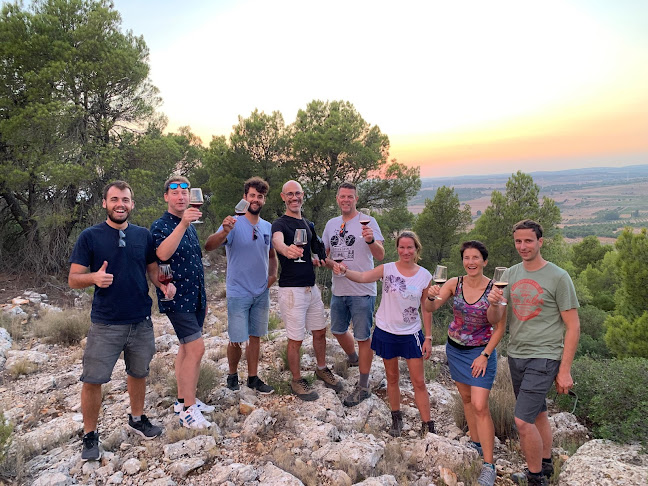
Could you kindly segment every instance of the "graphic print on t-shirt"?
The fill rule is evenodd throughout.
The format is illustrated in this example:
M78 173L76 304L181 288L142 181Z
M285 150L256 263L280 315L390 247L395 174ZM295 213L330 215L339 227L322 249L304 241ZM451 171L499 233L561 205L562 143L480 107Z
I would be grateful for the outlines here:
M543 291L542 287L535 281L530 279L522 279L512 285L511 289L512 309L516 316L521 321L527 321L537 317L540 313L545 302L542 297Z

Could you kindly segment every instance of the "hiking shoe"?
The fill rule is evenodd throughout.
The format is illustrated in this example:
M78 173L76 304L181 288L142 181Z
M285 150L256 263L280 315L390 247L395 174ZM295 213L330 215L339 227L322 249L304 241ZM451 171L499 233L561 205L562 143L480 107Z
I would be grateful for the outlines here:
M264 382L257 376L248 377L248 382L247 386L252 389L256 390L258 393L266 395L274 393L274 388Z
M495 482L497 475L495 468L490 465L483 464L480 474L476 483L481 486L493 486Z
M319 398L319 395L305 379L302 378L296 381L294 380L291 381L291 390L296 396L302 400L307 401L313 401Z
M214 411L215 407L204 403L196 397L196 404L201 413L210 413ZM176 400L173 407L174 414L177 415L184 410L184 403L181 403Z
M426 422L422 422L422 425L420 434L421 438L423 438L427 435L428 431L430 433L435 433L435 426L434 421L431 420Z
M542 474L548 479L549 479L553 476L554 470L553 462L548 462L548 463L543 460L542 465Z
M227 379L227 388L228 388L233 391L236 391L240 389L240 387L238 379L238 374L236 373L234 374L228 374Z
M196 405L191 405L187 410L183 410L179 415L179 421L180 425L190 429L205 429L211 427L212 424L204 418L200 410Z
M483 459L483 451L482 446L471 440L468 444L468 447L475 449L478 452L481 458L482 457Z
M398 411L391 411L392 420L392 424L389 430L389 434L394 437L400 437L402 433L403 427L402 411L398 410Z
M323 368L321 371L318 367L315 372L316 376L321 380L324 381L326 387L332 389L337 392L342 391L343 385L333 374L328 367Z
M548 484L547 478L543 475L532 475L528 469L526 469L520 473L514 473L511 477L512 481L517 484L525 485L530 486L547 486Z
M355 406L371 396L371 392L369 388L364 388L357 385L356 386L353 391L344 399L343 404L344 406L351 407Z
M162 435L162 428L158 426L152 424L149 420L146 415L142 415L140 421L134 422L131 414L128 414L129 418L128 424L131 429L145 439L151 439L158 436Z
M92 460L93 461L98 461L101 457L101 452L99 448L99 434L95 431L93 431L88 433L83 436L83 446L81 455L81 459L84 461Z

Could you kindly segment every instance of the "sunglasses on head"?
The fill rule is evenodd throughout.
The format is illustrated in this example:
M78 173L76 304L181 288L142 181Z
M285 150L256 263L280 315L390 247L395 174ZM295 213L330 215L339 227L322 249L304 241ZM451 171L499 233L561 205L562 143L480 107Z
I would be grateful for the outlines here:
M171 183L168 185L169 189L175 190L175 189L179 188L184 189L188 189L189 185L190 184L183 182L177 183L173 182L175 183Z

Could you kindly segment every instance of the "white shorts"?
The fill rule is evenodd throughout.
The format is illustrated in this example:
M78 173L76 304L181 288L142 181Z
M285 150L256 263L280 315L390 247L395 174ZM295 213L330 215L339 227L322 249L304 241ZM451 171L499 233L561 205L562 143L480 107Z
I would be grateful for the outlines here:
M304 341L306 329L310 331L326 329L326 320L324 306L319 288L316 286L311 287L279 287L278 300L280 313L285 326L287 337L294 341Z

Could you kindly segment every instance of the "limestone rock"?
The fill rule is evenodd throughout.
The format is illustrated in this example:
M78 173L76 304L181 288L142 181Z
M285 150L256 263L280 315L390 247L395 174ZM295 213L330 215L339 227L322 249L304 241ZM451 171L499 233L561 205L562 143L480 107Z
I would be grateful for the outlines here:
M259 476L259 486L273 486L277 485L288 486L304 486L300 480L291 474L277 467L273 463L268 463L263 467L263 471Z
M197 457L193 457L189 458L185 458L174 461L172 465L169 467L169 471L175 476L184 477L188 475L192 471L200 467L205 463L204 459Z
M353 434L352 436L339 442L329 442L319 449L313 452L312 458L327 465L332 465L339 469L339 465L349 461L352 464L362 473L367 477L383 456L385 444L381 441L377 441L373 436L362 434Z
M361 482L356 484L355 486L398 486L398 483L395 477L391 475L384 475L377 477L371 477Z
M124 462L121 469L126 474L130 476L137 474L141 469L141 461L135 458L130 458Z
M41 352L26 350L28 351L10 350L7 353L7 360L5 364L6 368L9 369L19 362L24 361L38 365L42 365L48 362L49 358L47 354Z
M61 417L57 417L35 429L28 432L22 436L21 443L28 448L35 451L48 450L54 446L81 432L83 428L82 424L74 420L74 414L67 414ZM12 447L16 444L12 443Z
M227 465L215 465L210 471L210 475L213 484L223 484L229 481L235 484L242 484L256 480L258 476L257 470L252 466L239 463L235 463Z
M560 446L566 443L571 443L584 444L589 438L589 433L588 429L579 423L574 415L570 413L564 412L550 416L549 419L553 435L553 442L554 446Z
M631 486L643 484L648 484L648 455L641 453L640 446L634 445L621 445L598 439L586 443L578 449L576 453L563 464L559 480L560 486L579 486L587 484L601 486Z
M70 477L65 474L61 472L48 472L38 477L32 484L32 486L67 486L72 484L75 482Z
M269 412L264 409L260 408L255 410L245 419L241 432L243 436L246 440L252 440L256 438L266 430L274 421Z
M427 434L425 438L417 440L412 452L413 457L419 465L419 469L426 470L431 470L440 467L444 467L454 471L468 467L473 460L477 460L479 456L476 450L462 446L459 442L442 437L435 434Z
M165 445L163 450L165 458L168 460L173 461L184 456L201 456L206 454L211 449L216 446L216 440L210 435L200 435L189 440L184 440L171 444Z

